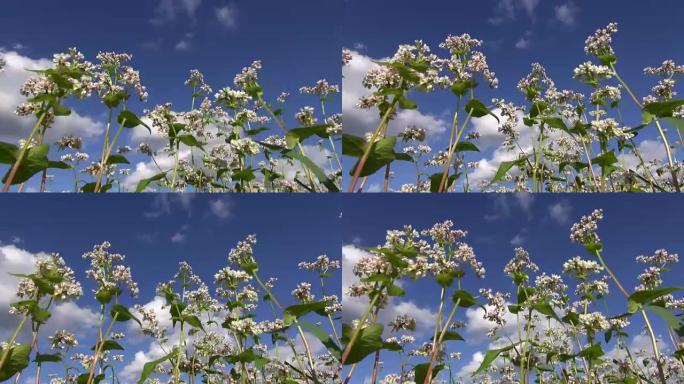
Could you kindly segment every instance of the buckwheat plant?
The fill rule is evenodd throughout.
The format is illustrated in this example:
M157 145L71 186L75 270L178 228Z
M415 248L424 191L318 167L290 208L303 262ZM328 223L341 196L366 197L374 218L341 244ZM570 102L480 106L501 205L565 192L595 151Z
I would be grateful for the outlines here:
M411 227L388 231L385 244L371 249L352 268L358 280L345 294L350 297L367 299L367 307L361 316L343 327L344 350L341 361L347 366L345 382L351 383L354 376L364 375L369 383L462 383L471 382L494 383L653 383L670 384L679 383L684 375L684 323L681 318L684 300L673 295L683 287L664 287L662 277L678 259L677 255L662 249L651 255L636 256L636 262L645 266L633 290L627 291L602 255L603 246L598 234L598 225L603 216L602 210L596 210L571 227L570 240L584 247L588 257L574 256L563 263L558 274L542 272L528 251L517 247L502 273L511 280L511 292L496 292L488 288L473 289L462 286L467 272L484 279L484 267L477 261L473 249L462 241L466 232L454 228L451 221L442 222L425 231L418 231ZM387 319L383 314L392 297L404 295L403 282L419 279L434 280L434 297L441 297L436 312L434 329L424 341L416 329L416 320L409 314L402 314L383 324L380 319ZM468 308L486 321L489 349L468 378L454 374L453 367L461 357L458 342L466 340L458 331L470 317L458 320L458 308ZM631 323L638 323L652 347L638 350L628 341ZM605 302L615 288L625 308L612 314ZM671 346L655 336L654 316L666 330ZM396 370L388 372L380 357L398 354ZM369 359L369 372L358 372L358 363Z
M158 355L140 367L137 383L228 383L232 384L299 383L325 384L341 382L341 340L338 327L341 305L337 296L323 284L340 268L339 262L322 255L312 261L299 262L299 269L312 274L312 281L319 280L320 287L303 280L292 290L292 298L278 298L274 292L275 278L263 279L259 273L259 265L255 256L256 236L250 235L229 252L227 264L215 273L211 281L206 282L184 261L179 263L178 271L170 280L158 283L155 294L158 300L146 305L134 304L125 307L120 300L125 291L136 297L139 288L132 278L130 268L123 266L124 256L110 251L110 243L104 242L83 255L91 264L85 275L94 282L93 294L100 307L100 319L94 346L81 346L73 330L61 329L40 342L39 328L50 319L51 304L76 299L82 295L82 290L72 271L58 255L38 259L35 273L20 276L17 294L20 301L11 305L10 313L23 317L11 338L1 346L0 381L15 380L32 364L36 383L83 383L120 382L121 363L125 361L125 332L139 332L152 340L152 347ZM32 323L32 342L25 344L15 342L28 321ZM39 352L39 346L49 347L51 353ZM64 369L54 368L56 363L62 363ZM266 310L258 311L260 306L266 306Z
M676 153L684 144L681 132L684 128L684 100L677 99L677 80L684 72L684 66L669 60L644 68L644 75L657 77L657 81L649 95L639 98L618 71L618 54L613 48L613 40L618 30L617 23L611 23L586 39L585 52L591 59L576 66L572 76L583 87L579 90L559 89L542 64L533 62L530 73L519 81L517 87L523 96L524 104L495 97L489 106L477 100L474 93L480 79L494 89L498 82L484 55L477 50L481 43L467 34L449 37L439 46L449 51L445 59L429 53L429 48L422 41L413 46L402 46L390 61L380 63L366 74L364 85L374 93L357 101L358 108L377 108L381 116L380 124L368 140L347 134L343 138L343 154L360 159L352 172L350 191L363 189L364 182L356 189L357 176L368 177L385 167L385 191L394 190L405 192L487 191L576 192L681 192L682 164ZM415 145L404 148L403 152L395 153L396 138L386 136L388 123L395 117L396 107L417 108L417 103L406 101L405 93L415 89L434 94L448 87L457 97L447 148L436 152L427 159L417 155ZM485 159L468 161L472 153L477 153L480 133L469 125L472 118L496 119L503 142L497 152L502 161L491 170L483 169ZM418 176L415 182L392 188L390 166L395 160L415 163ZM645 154L638 137L653 128L665 153L662 159ZM637 107L642 119L636 122L625 121L625 111ZM442 173L421 173L419 162L428 167L442 167ZM348 51L343 56L343 65L353 59ZM477 181L469 176L478 169Z
M339 92L339 87L321 79L313 85L301 87L300 92L313 100L318 107L304 106L287 115L284 108L288 94L284 92L269 102L259 80L262 62L255 61L235 76L232 85L214 91L200 71L192 69L185 83L189 92L189 109L165 103L143 110L149 95L139 72L131 66L132 54L100 51L94 64L73 47L67 53L55 55L50 69L31 69L37 75L28 80L20 91L28 100L17 108L17 115L34 117L36 122L28 137L19 144L0 143L0 162L11 166L3 180L5 192L18 183L20 192L34 175L41 173L41 191L45 191L51 178L47 172L51 169L73 170L74 192L105 192L111 190L125 191L130 189L131 181L123 183L132 170L124 167L132 162L126 156L135 149L121 144L127 131L137 127L148 130L151 135L167 139L167 145L158 149L145 142L136 143L135 151L148 159L157 172L134 179L136 192L151 190L218 192L226 191L243 192L338 192L341 181L341 164L335 143L341 136L341 114L327 114L326 107ZM88 154L80 152L64 154L59 161L47 159L51 143L45 143L45 133L54 127L56 119L72 114L69 106L93 97L104 107L107 118L98 158L88 162ZM57 150L80 149L82 142L78 147L57 142ZM288 120L296 121L298 128L288 128Z

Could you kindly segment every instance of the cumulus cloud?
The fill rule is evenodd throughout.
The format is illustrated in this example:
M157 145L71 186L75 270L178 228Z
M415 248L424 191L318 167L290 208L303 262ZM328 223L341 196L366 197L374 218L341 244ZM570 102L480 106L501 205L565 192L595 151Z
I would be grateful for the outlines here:
M577 15L579 13L579 9L572 0L568 2L554 7L555 15L556 19L565 25L569 26L575 24Z
M215 216L221 219L224 219L229 217L231 213L231 202L226 198L220 198L222 199L217 199L209 201L210 207L210 213Z
M510 218L516 210L522 213L531 219L532 217L532 210L535 199L534 195L530 193L516 193L512 194L505 194L493 195L490 197L491 201L491 211L484 216L485 221L493 222Z
M25 101L25 97L18 92L26 80L35 74L27 70L44 69L52 65L51 60L43 58L35 59L25 56L15 51L7 51L0 54L7 63L5 71L0 74L0 141L15 143L19 140L26 138L35 123L35 119L28 117L20 117L15 114L15 108ZM100 136L104 131L104 126L102 122L96 121L90 117L83 115L72 109L71 115L57 118L55 123L46 133L46 143L53 143L62 136L69 134L82 137L85 139Z
M237 27L237 17L238 11L236 6L232 4L229 4L222 7L220 7L215 10L216 18L224 27L232 29Z
M194 20L197 11L202 4L202 0L159 0L156 9L155 7L154 15L150 22L155 25L160 25L170 21L174 21L180 16L186 16Z
M374 131L380 120L377 110L357 109L355 105L360 97L368 95L372 92L362 86L362 81L367 71L377 65L373 61L374 59L356 51L352 51L352 61L343 68L342 105L345 133L361 136L366 132ZM446 132L448 124L441 118L431 114L425 114L415 109L413 110L400 110L390 123L388 129L390 134L395 134L410 126L415 126L426 129L428 137Z
M665 147L660 140L642 140L637 147L645 163L648 163L653 161L660 162L666 160L667 156ZM623 154L618 155L618 159L619 165L626 169L628 169L636 171L639 167L640 162L637 156L630 154L623 153ZM664 173L661 175L657 175L656 173L652 173L654 179L665 179L670 177L668 173ZM640 173L644 169L639 169Z
M192 202L194 198L194 194L155 194L148 210L144 212L144 216L149 219L156 219L162 216L169 215L175 209L179 209L185 212L188 216L192 216Z
M175 47L176 51L187 51L191 49L192 47L192 43L193 33L186 33L181 40L177 43Z
M367 252L353 245L344 245L342 249L342 274L343 312L343 318L345 323L350 323L354 320L359 318L368 304L368 300L364 298L352 297L346 294L347 288L359 281L352 271L355 264L363 257L368 255ZM428 334L434 327L436 314L426 307L422 307L412 301L403 300L393 297L386 306L379 314L378 318L378 322L385 325L400 315L408 315L416 319L416 334L419 336Z
M563 225L568 223L570 219L570 214L572 211L572 207L569 201L565 200L560 201L560 202L553 204L548 207L549 214L551 218L559 224Z
M541 0L499 0L495 6L493 15L489 19L488 21L493 24L499 24L516 20L518 14L522 12L533 21L535 20L535 12Z
M29 274L33 272L34 264L38 258L50 256L44 252L33 253L13 245L2 245L0 249L0 270L4 275L0 280L0 308L9 308L10 304L18 300L15 295L16 287L19 279L7 273ZM51 308L52 318L40 329L45 335L51 334L60 329L65 329L82 336L94 331L98 323L98 315L90 309L78 306L75 302L59 302ZM19 317L10 315L5 309L0 314L0 339L7 340L19 322ZM30 327L25 327L24 332L21 336L21 340L26 341L30 336Z

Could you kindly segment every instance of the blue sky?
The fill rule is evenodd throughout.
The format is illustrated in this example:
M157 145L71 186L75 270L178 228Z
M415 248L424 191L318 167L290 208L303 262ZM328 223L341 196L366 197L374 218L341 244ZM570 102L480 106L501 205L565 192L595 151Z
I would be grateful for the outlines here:
M215 272L227 265L228 251L249 234L256 233L258 241L254 254L260 264L261 276L279 278L275 293L286 306L295 303L289 292L301 281L310 281L316 290L319 286L316 272L298 271L297 264L301 261L313 261L322 253L338 261L340 257L341 231L339 218L340 210L328 196L303 197L298 195L280 196L256 195L237 198L207 195L125 195L91 196L60 195L4 196L0 204L6 218L0 225L0 257L3 273L9 273L40 252L58 252L75 271L77 278L84 286L84 297L76 303L77 307L62 307L72 313L55 314L47 329L63 326L80 333L82 346L90 347L93 343L94 331L89 320L98 309L91 293L92 285L84 276L88 265L80 256L105 240L112 243L111 251L127 255L126 261L140 287L140 296L134 300L124 297L124 304L144 304L153 301L156 283L169 280L177 270L179 260L186 260L211 288ZM137 337L134 332L127 332L129 336L125 341L127 359L119 369L129 364L135 351L147 351L150 339ZM6 310L14 295L15 279L4 275L0 281L2 307ZM16 324L17 318L7 315L5 310L0 317L0 332L4 340ZM339 294L341 282L339 271L326 282L328 294ZM272 318L270 306L261 304L258 314L263 319Z
M613 41L618 57L618 70L639 97L647 95L658 78L642 76L643 67L658 66L664 59L672 59L681 64L684 60L684 52L674 48L684 35L679 25L679 12L667 12L680 6L680 2L673 0L622 1L616 0L593 1L581 0L486 0L477 2L426 0L419 4L405 0L383 0L375 1L347 0L343 45L371 59L391 56L399 45L422 39L439 55L445 56L445 51L437 47L447 35L467 33L484 41L482 49L487 56L489 65L500 80L499 89L491 91L483 84L476 91L476 97L488 104L493 96L522 104L524 97L515 88L519 80L528 74L531 62L541 62L560 89L567 88L590 94L587 87L572 79L572 71L577 65L590 59L583 51L585 38L611 22L618 22L620 30ZM449 129L455 97L450 91L440 91L435 94L423 95L415 92L410 97L418 102L419 109L424 116L405 119L429 129ZM394 165L399 176L393 184L395 188L414 181L413 164ZM630 127L640 124L639 111L626 98L623 102L623 112ZM428 142L435 152L447 146L448 133L443 133ZM481 154L469 154L465 161L475 161L484 157L491 160L494 147L490 147ZM368 181L366 190L378 188L382 183L383 171ZM362 125L346 126L344 131L355 134L363 130L374 129L377 123L371 127ZM344 95L358 96L360 83L353 88L344 83ZM344 108L346 120L351 122L354 116L345 99ZM638 140L655 138L652 127L640 136ZM644 16L644 10L662 10L657 18ZM512 4L513 12L501 11L502 4ZM351 169L353 162L347 157L346 169Z
M462 286L474 293L480 288L511 292L514 288L512 283L503 272L503 266L514 256L514 247L521 246L528 250L532 259L543 272L560 274L563 262L575 256L589 257L581 246L569 242L569 230L573 222L597 208L603 208L605 218L599 224L599 234L604 245L603 257L629 291L636 285L636 277L644 267L635 263L634 258L639 255L652 255L656 249L666 249L671 253L682 253L681 221L684 210L676 196L598 195L488 195L430 196L413 194L409 195L368 195L363 199L344 199L343 236L345 269L351 267L349 260L361 249L384 243L385 231L411 224L417 229L429 228L435 223L449 219L454 221L455 227L469 231L465 241L474 248L475 254L487 270L487 277L483 280L466 277ZM403 286L407 293L405 297L395 300L388 311L397 314L407 312L418 319L419 328L418 345L425 341L425 333L439 303L438 285L427 280L419 282L404 282ZM454 373L471 361L474 353L487 350L487 344L482 333L472 332L467 328L461 332L471 342L452 344L452 351L460 351L463 355L462 361L454 366ZM626 301L611 283L611 294L605 303L610 315L624 314ZM664 286L680 285L684 266L680 264L664 275ZM386 353L383 358L386 368L381 376L395 371L397 360ZM633 317L630 335L638 334L642 321ZM356 382L361 383L365 372L370 372L370 367L364 363L359 369ZM664 323L657 318L654 323L659 335L664 331ZM570 279L563 278L572 292L576 283ZM456 314L456 319L465 321L464 311ZM351 281L349 273L342 279L345 286ZM595 310L604 310L604 302L599 302ZM639 338L629 340L636 345L640 342ZM413 364L424 361L413 358Z
M63 2L30 2L10 0L3 3L3 11L0 17L0 47L30 59L51 58L53 53L62 52L73 46L78 47L92 62L99 51L127 52L133 54L132 66L141 72L142 83L148 87L150 97L145 105L135 104L133 110L141 113L143 108L151 109L157 104L172 102L178 110L190 110L191 92L184 84L190 70L196 68L204 73L206 81L216 90L232 84L233 76L254 60L261 59L264 66L260 77L268 99L273 101L283 90L292 94L285 108L290 128L294 127L293 115L303 105L319 105L315 96L299 95L299 88L326 77L331 84L340 84L339 56L341 25L330 21L332 16L342 13L342 2L306 0L289 3L271 0L245 1L215 0L163 0L145 1L123 0L106 7L97 2L78 0ZM106 120L104 106L92 102L79 105L75 111L84 116L92 118L91 126ZM9 70L0 77L0 92L18 96L18 85L6 77L17 77ZM11 132L20 128L6 127L0 131L2 139L25 137L30 129L24 127L20 135ZM86 152L99 153L102 141L100 134L86 141ZM339 112L339 97L328 104L328 114ZM80 133L88 132L82 123L70 128ZM52 191L70 187L68 183L51 185ZM128 134L121 144L138 145ZM70 179L69 172L60 171L61 178ZM132 156L132 169L139 157ZM14 120L0 119L6 125ZM8 114L15 108L7 105Z

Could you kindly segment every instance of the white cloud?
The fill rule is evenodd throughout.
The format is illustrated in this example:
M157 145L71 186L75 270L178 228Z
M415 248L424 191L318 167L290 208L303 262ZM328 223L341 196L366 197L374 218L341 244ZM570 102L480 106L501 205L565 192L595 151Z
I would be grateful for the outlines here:
M209 201L210 207L210 213L219 218L224 219L229 217L231 213L230 209L232 204L226 197L221 199L217 199Z
M667 157L666 150L661 141L655 140L642 140L637 147L645 163L648 163L652 161L656 161L663 162ZM618 156L619 165L626 169L637 170L640 163L638 157L632 154L623 153ZM654 173L653 176L656 180L663 178L669 178L669 174L667 172L660 176ZM640 173L644 169L639 169Z
M149 219L155 219L165 215L169 215L173 209L179 208L190 216L192 215L192 202L194 198L194 194L167 194L161 193L159 194L155 194L148 211L144 212L144 216Z
M528 193L516 193L512 194L500 194L489 197L492 201L491 212L485 214L484 219L487 221L492 222L504 219L507 219L511 217L514 209L517 209L531 219L532 217L532 210L535 199L534 194Z
M175 20L179 15L184 15L194 20L197 11L201 5L202 0L158 0L158 4L154 12L154 16L150 21L152 24L159 25Z
M223 26L227 28L237 28L237 17L238 11L235 5L229 4L215 10L216 17Z
M353 45L353 49L357 51L362 51L367 49L368 48L364 43L360 42L355 42Z
M187 237L188 226L184 224L179 230L174 233L170 239L172 243L183 243L186 241Z
M579 9L572 0L568 2L554 7L556 19L565 25L569 26L575 24L577 15L579 13Z
M522 246L527 240L527 229L523 228L519 233L515 235L513 239L511 239L510 244L514 246Z
M499 0L494 10L494 14L489 18L489 22L493 24L499 24L504 22L508 22L516 20L518 12L524 12L533 22L535 19L535 11L541 0Z
M42 252L33 253L12 245L0 246L0 272L4 275L0 280L0 308L9 308L10 304L18 300L15 294L19 279L7 274L11 273L26 274L33 272L35 262L38 258L50 256L46 253ZM52 315L48 322L41 328L41 332L46 335L52 334L59 329L65 329L82 336L94 330L98 323L98 315L90 309L79 306L72 302L60 302L50 308ZM0 313L0 339L7 340L19 322L19 317L10 315L6 309ZM25 327L22 339L29 337L31 327Z
M553 220L562 225L568 223L570 219L570 214L572 210L572 207L569 201L565 200L561 200L560 202L553 204L548 207L549 214Z
M514 44L515 48L521 49L525 49L529 47L531 43L531 42L528 38L522 37Z
M193 33L186 33L181 40L177 43L175 47L176 51L187 51L191 49L192 47L192 43Z
M2 57L7 63L5 71L0 74L0 141L15 143L20 139L26 138L35 123L35 119L28 117L20 117L15 114L15 108L26 100L18 91L27 79L35 74L29 70L49 68L52 64L50 60L45 58L35 59L22 55L15 51L8 52L2 52ZM53 126L46 132L46 143L53 143L62 136L69 134L82 137L86 139L99 136L105 131L102 122L96 121L89 117L81 115L73 109L71 115L57 118Z
M484 354L478 351L474 353L470 361L465 365L458 371L457 376L463 378L470 377L475 370L480 366L484 359Z
M371 58L356 51L352 51L352 61L343 68L342 105L345 133L361 136L366 132L374 131L380 121L377 110L357 109L355 105L360 97L368 95L372 92L362 86L362 81L367 71L376 65ZM417 110L399 110L395 117L389 124L389 134L395 134L410 126L416 126L426 129L428 133L428 137L442 133L447 130L447 122L437 116L423 113Z

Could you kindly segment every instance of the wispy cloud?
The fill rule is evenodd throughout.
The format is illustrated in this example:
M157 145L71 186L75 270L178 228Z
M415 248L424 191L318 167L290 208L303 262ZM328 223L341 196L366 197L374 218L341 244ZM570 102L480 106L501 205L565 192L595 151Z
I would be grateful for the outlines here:
M217 19L224 27L232 29L237 27L237 18L238 12L237 7L233 4L229 4L215 9L215 14Z
M563 24L568 26L572 25L576 23L576 19L579 12L579 8L577 6L572 0L566 3L554 7L555 13L555 18Z

